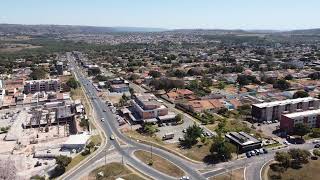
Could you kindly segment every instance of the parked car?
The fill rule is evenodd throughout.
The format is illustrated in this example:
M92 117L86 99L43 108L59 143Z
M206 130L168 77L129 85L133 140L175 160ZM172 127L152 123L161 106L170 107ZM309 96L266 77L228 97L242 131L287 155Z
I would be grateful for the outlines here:
M261 152L257 149L254 150L256 155L259 155L260 153Z
M267 149L263 148L263 151L266 155L268 153Z
M263 149L259 149L259 153L261 154L265 154L264 153Z
M256 155L255 151L251 150L253 151L250 151L251 156L255 156Z
M104 118L101 118L101 121L104 122L105 121Z
M320 148L320 144L317 144L313 147L316 148Z
M110 140L115 140L115 139L114 135L111 135L110 138Z
M250 152L246 152L247 159L248 158L252 157L251 156Z
M314 140L313 143L314 144L320 143L320 140Z

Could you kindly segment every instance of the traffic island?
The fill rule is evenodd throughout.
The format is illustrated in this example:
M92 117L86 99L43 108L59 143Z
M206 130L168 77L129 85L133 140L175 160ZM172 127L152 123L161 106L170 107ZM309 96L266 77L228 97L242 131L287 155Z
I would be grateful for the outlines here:
M144 150L137 150L139 151L135 151L134 154L139 160L153 168L169 176L176 177L181 177L185 175L185 173L178 167L169 161L157 155L153 154L151 153L153 152L142 151Z

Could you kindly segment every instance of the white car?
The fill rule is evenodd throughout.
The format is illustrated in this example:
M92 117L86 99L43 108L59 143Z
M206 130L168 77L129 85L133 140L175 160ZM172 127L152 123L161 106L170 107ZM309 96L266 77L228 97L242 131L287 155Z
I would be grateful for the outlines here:
M314 139L313 144L316 144L320 142L320 140L315 140Z
M290 144L288 141L284 141L283 144L287 145L291 145Z
M101 118L101 121L104 122L105 121L104 118Z

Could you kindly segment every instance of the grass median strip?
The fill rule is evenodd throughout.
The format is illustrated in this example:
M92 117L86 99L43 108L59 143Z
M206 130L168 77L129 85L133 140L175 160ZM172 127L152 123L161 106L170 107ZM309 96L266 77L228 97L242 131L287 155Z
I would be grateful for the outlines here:
M235 170L229 171L220 175L215 176L210 178L210 180L231 180L229 179L236 180L243 180L244 178L244 168L239 168L241 169L237 169Z
M145 180L145 179L134 172L133 172L128 168L124 165L120 163L113 162L106 165L98 168L92 171L89 175L88 179L100 179L113 180L118 178L122 178L128 180Z
M169 161L157 155L153 154L151 159L151 153L146 151L138 150L139 151L135 151L134 154L137 158L146 164L150 165L150 166L159 171L170 176L175 177L180 177L184 175L184 172L178 167Z

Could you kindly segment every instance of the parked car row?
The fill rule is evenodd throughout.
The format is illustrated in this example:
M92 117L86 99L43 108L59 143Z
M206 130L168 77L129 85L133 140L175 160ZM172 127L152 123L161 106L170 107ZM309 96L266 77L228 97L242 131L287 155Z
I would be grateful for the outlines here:
M255 149L251 151L246 152L246 156L249 158L252 156L254 156L262 154L267 154L268 153L267 149L263 148L259 149Z

